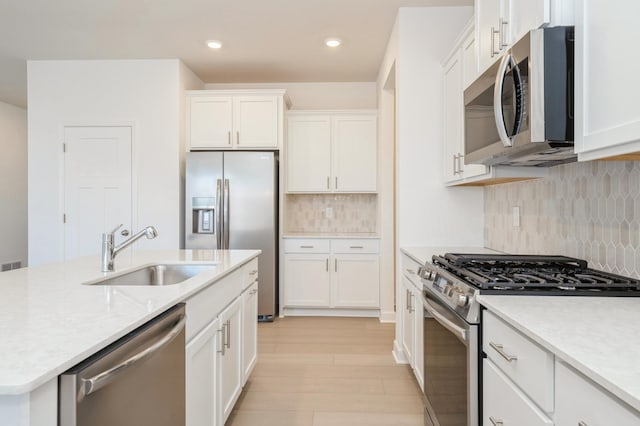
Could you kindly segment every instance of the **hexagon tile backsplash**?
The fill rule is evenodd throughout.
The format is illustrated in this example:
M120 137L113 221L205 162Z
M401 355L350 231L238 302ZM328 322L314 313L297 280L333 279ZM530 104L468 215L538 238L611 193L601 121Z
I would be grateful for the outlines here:
M550 168L548 178L536 180L485 187L485 246L508 253L558 254L586 259L591 267L640 279L640 162L594 161L586 163L574 163ZM514 226L513 207L520 207L520 227Z

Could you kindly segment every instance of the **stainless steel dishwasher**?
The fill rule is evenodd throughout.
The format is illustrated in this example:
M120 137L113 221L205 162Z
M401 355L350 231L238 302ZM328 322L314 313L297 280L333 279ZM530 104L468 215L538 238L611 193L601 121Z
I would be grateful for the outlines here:
M178 304L59 376L59 426L185 426L185 304Z

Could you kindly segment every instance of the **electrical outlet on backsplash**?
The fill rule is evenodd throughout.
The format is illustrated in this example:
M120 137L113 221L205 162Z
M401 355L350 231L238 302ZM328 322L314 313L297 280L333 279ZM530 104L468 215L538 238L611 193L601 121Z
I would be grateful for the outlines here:
M588 261L591 267L640 279L640 162L594 161L586 163L573 163L551 168L546 179L485 187L485 247L512 253L558 254L582 258ZM519 206L520 226L515 228L513 206Z
M284 215L284 233L331 234L341 234L345 233L362 234L371 234L377 231L377 194L287 194L285 198Z

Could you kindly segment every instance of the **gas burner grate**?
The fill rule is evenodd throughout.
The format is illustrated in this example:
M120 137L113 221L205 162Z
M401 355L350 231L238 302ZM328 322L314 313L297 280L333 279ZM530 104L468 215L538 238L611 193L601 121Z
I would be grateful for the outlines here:
M583 292L587 293L615 291L640 291L640 282L630 278L588 268L586 261L569 257L561 256L462 254L448 253L443 256L433 256L433 262L481 290L492 290L526 292L531 291Z

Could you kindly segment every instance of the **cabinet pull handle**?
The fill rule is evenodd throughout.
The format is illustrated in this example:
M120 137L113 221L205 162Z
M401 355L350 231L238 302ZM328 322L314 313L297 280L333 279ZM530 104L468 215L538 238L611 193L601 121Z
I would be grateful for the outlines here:
M362 249L365 247L361 246L350 246L351 249Z
M408 289L405 289L405 308L408 312L409 308L409 293Z
M226 324L225 322L222 326L222 328L217 330L218 333L221 333L221 350L218 350L217 352L222 354L223 357L225 354L225 330Z
M588 426L587 423L586 423L583 421L579 421L578 426Z
M414 304L413 300L415 296L413 293L410 293L410 311L408 312L413 313L415 310Z
M303 249L311 249L315 247L312 245L301 245L300 248Z
M331 177L327 176L327 189L330 189L330 178Z
M236 132L237 136L237 144L240 145L240 140L239 131Z
M453 161L453 173L455 176L458 172L457 171L457 155L453 155L452 157Z
M252 276L257 274L258 272L258 270L253 270L248 274Z
M231 349L231 337L230 324L230 320L228 320L226 321L227 325L227 337L226 342L227 348Z
M334 259L334 271L337 272L337 259Z
M231 131L228 131L228 144L231 145Z
M406 270L409 274L413 274L412 275L416 273L415 270L407 268Z
M499 31L494 28L496 27L491 27L491 55L492 59L495 55L499 54L499 51L496 51L495 46L495 35L498 34L499 36L500 32Z
M504 48L509 44L505 43L506 38L504 32L505 34L505 26L509 23L506 19L500 18L500 30L499 28L500 34L499 42L500 44L500 49Z
M508 354L504 351L503 346L502 344L498 344L491 342L490 343L490 347L491 347L506 360L509 362L515 361L518 359L517 356Z
M490 416L489 419L493 426L500 426L504 425L503 421L499 419L495 419L494 417Z
M338 178L336 175L335 180L335 188L337 191L338 187Z
M326 265L325 266L326 272L328 272L328 266L329 260L327 257L326 261Z

